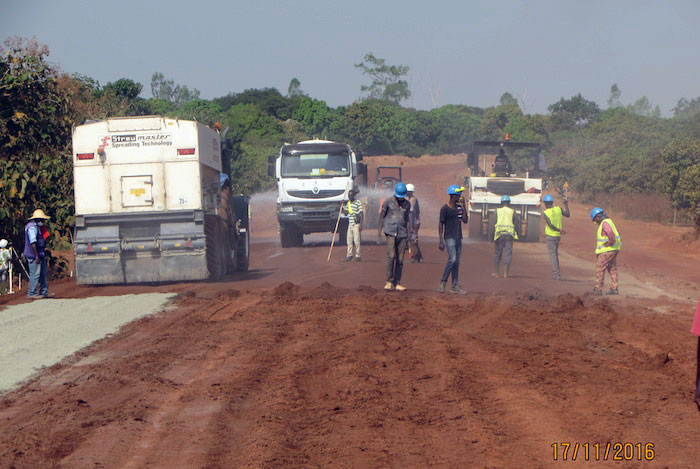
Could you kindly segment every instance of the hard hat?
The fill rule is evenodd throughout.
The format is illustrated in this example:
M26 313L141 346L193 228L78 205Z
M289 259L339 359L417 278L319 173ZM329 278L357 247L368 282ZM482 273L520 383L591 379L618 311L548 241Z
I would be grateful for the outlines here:
M8 244L8 241L5 239L1 239L0 242L0 248L6 248Z
M39 209L36 209L33 213L31 217L29 218L30 220L35 219L50 219L50 217L45 214L43 210Z
M604 211L602 208L596 207L592 209L591 214L591 218L593 221L596 217L598 215L604 212Z
M465 188L458 185L451 185L448 189L448 194L451 195L458 194L464 191L466 189Z
M511 202L511 200L509 196L507 195L503 195L501 198L501 203L506 202Z
M406 188L408 192L414 192L415 190L415 186L413 184L409 183L410 184L406 184Z
M220 175L220 187L223 187L229 180L228 174L222 173Z
M403 198L406 196L407 190L407 185L402 182L398 182L395 187L395 191L394 192L396 197L399 198Z
M548 194L544 196L543 201L546 202L553 202L554 200L553 196L550 194Z

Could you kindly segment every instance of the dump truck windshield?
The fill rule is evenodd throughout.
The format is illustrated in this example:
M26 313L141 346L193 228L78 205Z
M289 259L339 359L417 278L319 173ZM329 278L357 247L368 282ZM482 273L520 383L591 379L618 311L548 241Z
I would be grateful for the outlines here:
M282 177L317 178L327 177L350 176L350 161L347 153L342 152L338 153L307 154L287 155L282 156Z

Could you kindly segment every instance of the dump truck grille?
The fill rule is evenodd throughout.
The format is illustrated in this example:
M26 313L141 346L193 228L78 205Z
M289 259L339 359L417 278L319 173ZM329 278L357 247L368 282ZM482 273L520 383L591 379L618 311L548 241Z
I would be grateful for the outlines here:
M288 195L299 198L316 199L335 197L341 195L346 191L342 190L319 190L317 194L309 190L296 190L292 191L288 191Z

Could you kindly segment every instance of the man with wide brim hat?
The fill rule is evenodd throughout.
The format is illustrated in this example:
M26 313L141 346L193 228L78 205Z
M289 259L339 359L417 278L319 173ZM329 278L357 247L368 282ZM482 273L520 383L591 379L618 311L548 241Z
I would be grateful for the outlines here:
M28 298L35 299L50 298L55 296L48 291L47 274L46 243L48 236L48 231L44 226L44 221L50 219L42 209L36 209L29 219L24 231L25 235L25 244L23 253L28 262L29 278L29 283Z

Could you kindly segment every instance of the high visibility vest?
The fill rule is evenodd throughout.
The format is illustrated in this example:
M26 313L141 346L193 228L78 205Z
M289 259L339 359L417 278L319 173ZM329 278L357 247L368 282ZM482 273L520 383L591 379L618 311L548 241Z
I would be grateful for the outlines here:
M348 212L350 215L354 214L351 201L348 201L347 204L347 208Z
M621 238L619 233L614 223L610 218L606 218L599 224L597 232L597 244L595 254L600 254L606 252L615 251L619 251L621 248ZM609 238L603 234L603 223L607 222L612 230L615 236L615 243L611 246L605 246L606 243L609 242Z
M511 208L506 206L496 209L497 218L495 227L494 240L496 240L503 235L511 235L514 239L518 239L518 237L513 220L514 210Z
M556 231L550 228L548 224L545 227L545 232L546 236L550 236L559 237L561 236L561 230L563 226L562 221L562 211L561 207L553 207L545 210L544 213L547 217L553 226L560 230L560 231Z

